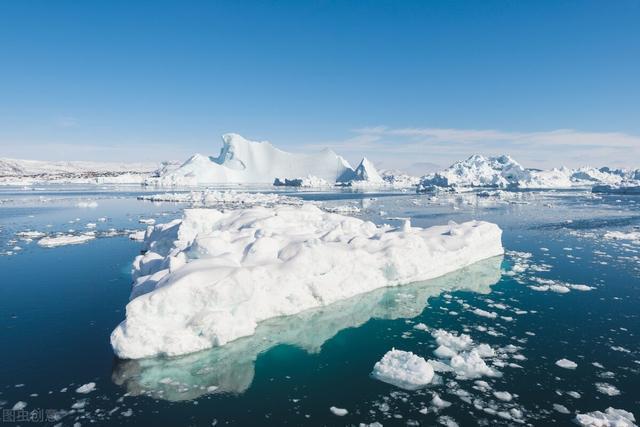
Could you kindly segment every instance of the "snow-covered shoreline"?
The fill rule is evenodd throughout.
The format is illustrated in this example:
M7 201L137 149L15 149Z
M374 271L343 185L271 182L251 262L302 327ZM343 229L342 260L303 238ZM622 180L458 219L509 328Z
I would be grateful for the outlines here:
M389 226L380 227L360 219L325 212L313 205L260 207L224 212L211 209L186 209L184 219L154 226L147 234L145 244L148 251L133 262L135 283L125 319L112 333L111 341L115 352L120 358L139 358L161 355L175 356L221 345L241 337L253 334L258 322L272 317L295 314L310 308L326 305L385 286L394 286L437 277L487 258L502 254L501 231L496 225L477 221L420 229L409 225L396 229Z

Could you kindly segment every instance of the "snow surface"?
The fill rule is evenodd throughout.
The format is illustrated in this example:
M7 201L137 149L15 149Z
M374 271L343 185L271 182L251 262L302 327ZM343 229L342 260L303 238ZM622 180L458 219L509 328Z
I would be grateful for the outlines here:
M158 355L178 355L225 344L240 337L253 334L258 322L278 316L295 314L310 308L326 305L385 286L394 286L437 277L484 259L502 254L501 231L495 224L477 221L428 228L377 226L361 219L325 212L313 205L261 207L223 212L211 209L186 209L183 219L150 227L146 236L146 252L134 261L134 283L132 298L126 309L126 318L112 333L111 342L115 352L120 358L140 358Z
M425 359L410 352L400 350L392 349L385 354L382 359L375 364L371 375L378 380L388 383L407 390L415 390L428 384L432 381L434 374L434 369Z
M605 411L604 413L600 411L596 411L583 414L579 413L576 417L575 420L578 425L586 427L636 427L634 415L630 412L620 409L609 407Z

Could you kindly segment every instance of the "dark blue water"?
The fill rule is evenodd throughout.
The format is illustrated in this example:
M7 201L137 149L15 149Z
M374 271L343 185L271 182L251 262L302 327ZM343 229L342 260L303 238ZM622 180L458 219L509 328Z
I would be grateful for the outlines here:
M0 204L0 242L5 247L21 246L12 256L0 256L0 343L0 407L10 410L18 400L27 403L26 409L54 409L64 425L87 424L184 425L342 425L379 422L385 425L432 425L453 419L460 425L495 425L516 423L478 408L519 409L524 422L534 425L570 424L576 412L603 410L609 406L639 412L640 322L640 245L601 238L605 230L631 230L640 224L639 198L617 196L594 199L586 194L522 194L516 203L480 200L474 196L444 196L429 202L427 196L363 194L322 195L316 198L339 203L343 197L360 204L365 218L397 225L396 217L413 217L413 225L424 226L476 218L497 222L504 229L503 244L507 250L532 253L531 264L548 267L514 276L503 274L522 260L516 255L491 260L433 281L373 292L323 309L265 322L255 335L219 348L180 358L122 361L115 359L108 341L112 329L122 320L130 289L129 265L142 246L124 236L95 239L86 244L48 249L15 238L14 233L22 230L67 231L106 216L106 221L97 223L98 229L144 229L137 219L154 217L159 223L179 215L182 206L136 201L136 192L94 195L40 193L47 201L35 201L19 193L0 196L11 201ZM525 359L509 356L505 361L520 367L500 367L501 378L479 378L491 384L490 392L474 389L474 380L456 380L449 374L440 374L438 383L411 393L370 378L372 367L393 346L430 359L436 346L430 333L412 328L419 322L436 329L468 333L476 342L502 348L512 344ZM531 276L596 287L591 292L537 292L528 287ZM434 391L452 405L435 413L429 405ZM513 320L484 318L472 313L472 308L494 311ZM612 384L621 392L611 397L598 391L596 383ZM74 391L79 385L95 381L97 390L84 396ZM554 365L561 357L577 362L579 367L571 371ZM491 391L508 391L515 397L511 402L497 401ZM97 199L97 208L77 208L77 200ZM337 417L329 411L331 405L349 410L345 417ZM553 404L562 404L572 413L563 414L553 410ZM460 389L470 395L461 399Z

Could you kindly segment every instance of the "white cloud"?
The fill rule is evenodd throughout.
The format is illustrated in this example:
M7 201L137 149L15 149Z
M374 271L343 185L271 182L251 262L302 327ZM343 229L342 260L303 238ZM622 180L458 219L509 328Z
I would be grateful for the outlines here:
M490 129L410 128L393 128L379 126L354 129L355 136L345 140L328 144L335 150L346 155L366 155L380 162L387 167L403 167L420 162L431 162L445 166L475 153L488 155L509 154L528 167L550 168L565 165L573 167L586 165L601 166L606 165L613 166L640 167L640 137L619 132L589 132L567 129L533 132L514 132Z

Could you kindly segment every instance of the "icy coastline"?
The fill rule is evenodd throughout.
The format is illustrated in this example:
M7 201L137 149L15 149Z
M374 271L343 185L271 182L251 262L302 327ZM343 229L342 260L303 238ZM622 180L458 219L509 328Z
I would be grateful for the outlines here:
M224 212L211 209L186 209L184 219L154 226L146 235L146 253L137 257L134 263L134 285L124 321L113 331L110 341L118 357L131 359L162 355L174 356L217 346L254 333L258 322L274 317L295 314L311 308L323 306L382 287L399 285L437 277L490 257L502 254L501 231L495 224L478 221L420 229L406 224L401 228L383 227L356 218L325 212L313 205L289 206L262 207Z

